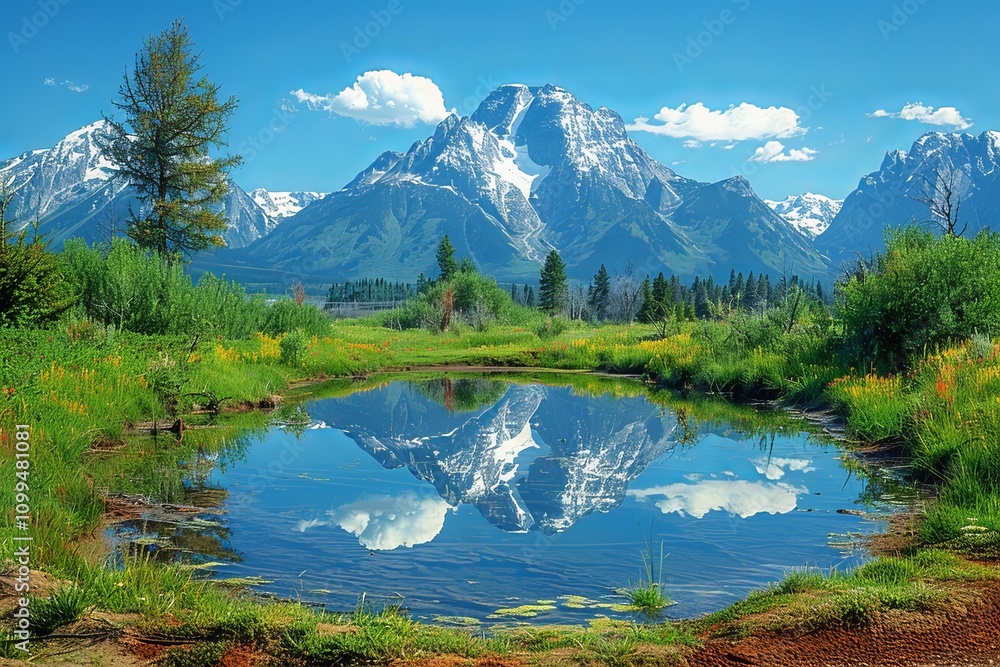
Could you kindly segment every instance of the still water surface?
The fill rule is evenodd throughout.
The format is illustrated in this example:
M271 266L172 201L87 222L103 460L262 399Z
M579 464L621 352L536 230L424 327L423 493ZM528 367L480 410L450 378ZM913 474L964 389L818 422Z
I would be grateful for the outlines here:
M854 537L880 529L886 505L872 498L867 481L845 469L844 455L831 440L807 433L804 424L747 408L701 406L619 383L594 391L505 379L436 379L392 382L342 397L315 400L304 406L311 420L305 428L272 427L245 449L240 460L213 469L203 483L229 493L221 509L227 565L214 568L218 576L263 577L261 590L324 604L333 611L351 609L363 591L369 601L401 601L416 617L465 616L484 619L498 609L543 601L555 607L533 619L542 622L580 622L599 614L617 615L607 605L624 601L613 592L642 578L644 541L652 532L655 556L664 545L662 584L677 604L667 611L670 616L691 616L719 609L796 567L847 568L866 558Z

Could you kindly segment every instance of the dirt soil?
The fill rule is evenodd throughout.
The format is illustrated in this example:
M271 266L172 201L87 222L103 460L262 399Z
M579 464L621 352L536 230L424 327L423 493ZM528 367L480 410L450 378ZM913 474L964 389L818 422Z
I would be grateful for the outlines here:
M719 639L708 640L703 648L688 655L687 664L691 667L745 666L750 665L784 667L858 667L863 666L924 667L1000 665L1000 581L978 583L976 593L966 602L952 604L946 609L932 613L902 613L887 616L868 628L830 628L809 632L782 632L760 631L746 638L734 641Z

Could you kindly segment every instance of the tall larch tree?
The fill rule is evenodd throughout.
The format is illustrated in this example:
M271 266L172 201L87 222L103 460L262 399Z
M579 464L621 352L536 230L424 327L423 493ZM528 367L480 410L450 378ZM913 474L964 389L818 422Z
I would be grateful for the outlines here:
M131 211L126 232L139 245L173 259L188 258L198 250L226 245L221 235L227 228L227 217L217 207L228 193L228 173L242 162L239 154L212 158L209 151L225 147L228 122L238 103L235 97L220 99L220 86L201 74L200 54L196 53L187 28L180 19L163 32L145 39L131 74L126 72L114 107L124 115L121 121L106 116L106 134L98 139L101 150L117 169L117 176L130 183L142 205L139 212Z

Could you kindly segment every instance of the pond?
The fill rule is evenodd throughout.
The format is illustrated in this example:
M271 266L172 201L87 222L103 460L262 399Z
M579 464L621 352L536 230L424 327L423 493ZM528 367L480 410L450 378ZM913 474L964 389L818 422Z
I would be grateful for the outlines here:
M217 498L218 510L168 530L153 517L119 524L112 531L117 541L159 546L203 563L217 577L260 577L258 590L326 605L331 610L352 610L362 592L371 603L402 603L416 618L470 617L491 623L499 609L538 604L537 622L583 622L600 614L623 616L615 590L644 579L643 556L664 554L661 585L676 603L667 615L684 618L720 609L796 567L849 568L867 558L857 537L880 529L892 503L878 499L879 488L833 440L777 410L734 406L720 400L686 399L629 382L593 378L452 376L402 379L344 387L303 404L308 423L272 426L243 444L236 456L211 456L196 465L187 460L192 496Z

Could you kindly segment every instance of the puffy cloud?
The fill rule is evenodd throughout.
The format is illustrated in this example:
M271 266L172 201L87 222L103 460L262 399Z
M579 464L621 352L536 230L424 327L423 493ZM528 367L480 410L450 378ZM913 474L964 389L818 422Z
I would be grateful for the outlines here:
M972 126L972 121L966 118L953 106L936 108L919 103L906 104L899 112L889 112L885 110L877 110L869 114L868 117L883 118L892 118L925 123L935 125L950 126L958 130L963 130Z
M364 547L375 550L392 550L402 546L408 547L429 542L435 538L443 528L445 516L451 506L439 497L420 497L412 492L404 492L398 496L380 495L363 498L327 512L327 519L315 519L300 521L296 527L301 533L318 526L335 525L356 536Z
M746 102L726 110L711 110L701 102L690 105L683 104L676 108L664 107L653 117L661 123L651 123L648 118L640 117L627 126L627 130L649 132L655 134L698 141L736 141L774 137L783 138L804 134L807 129L800 126L797 113L788 107L773 107L762 108Z
M307 92L301 89L291 92L292 96L312 110L321 110L355 119L360 122L375 125L396 125L410 128L419 123L437 123L448 115L441 90L431 79L407 73L401 75L389 70L368 71L358 77L354 84L335 94L330 93L321 95Z
M758 147L755 152L748 161L761 163L784 162L800 162L814 160L819 151L810 148L804 147L800 149L790 149L786 154L784 145L777 141L769 141L763 146Z
M790 512L796 508L798 495L807 491L784 484L769 484L761 482L709 480L691 484L678 483L641 490L630 490L628 494L641 500L660 495L666 498L655 503L664 514L677 513L699 519L711 511L724 511L745 518L761 513L782 514Z
M805 473L814 471L816 468L811 466L812 461L807 459L777 458L766 459L762 458L751 461L754 465L758 473L763 474L768 480L778 480L786 474L786 468L790 471L797 471Z

